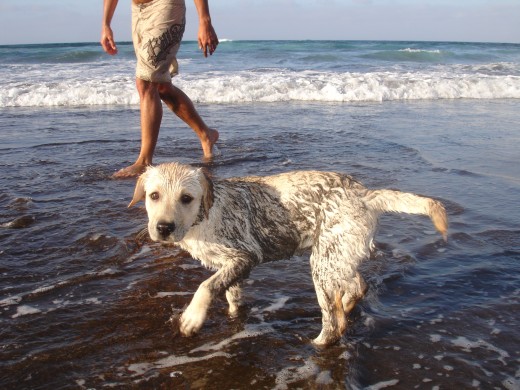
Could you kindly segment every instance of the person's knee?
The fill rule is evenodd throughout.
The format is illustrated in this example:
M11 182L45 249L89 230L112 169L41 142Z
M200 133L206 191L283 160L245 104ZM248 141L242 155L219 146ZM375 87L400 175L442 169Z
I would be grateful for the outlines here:
M176 88L170 83L158 83L157 86L157 90L161 99L168 105L169 105L171 109L179 105L178 95L176 92Z
M157 89L160 94L162 95L168 93L168 83L158 83L157 85Z
M145 97L149 94L153 93L153 94L157 93L158 89L158 84L154 83L150 81L144 80L137 78L136 81L136 86L139 94L141 98Z
M162 99L164 95L165 98L171 97L169 98L171 99L175 97L175 93L174 95L172 85L171 83L158 83L157 85L157 89Z

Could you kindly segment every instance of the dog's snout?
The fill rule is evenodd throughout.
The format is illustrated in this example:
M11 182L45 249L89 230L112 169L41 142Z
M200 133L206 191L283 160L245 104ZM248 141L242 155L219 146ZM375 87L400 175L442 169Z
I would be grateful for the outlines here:
M172 222L159 222L157 225L157 230L161 236L163 238L167 238L170 234L174 232L175 228L175 224Z

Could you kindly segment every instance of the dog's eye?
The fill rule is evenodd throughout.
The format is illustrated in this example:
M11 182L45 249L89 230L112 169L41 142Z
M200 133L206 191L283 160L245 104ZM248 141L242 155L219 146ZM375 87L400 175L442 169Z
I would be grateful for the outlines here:
M158 192L153 192L149 195L150 199L151 199L155 201L159 199L159 197L160 197Z
M189 195L185 194L181 196L181 201L183 204L187 204L191 203L191 202L193 199L193 197Z

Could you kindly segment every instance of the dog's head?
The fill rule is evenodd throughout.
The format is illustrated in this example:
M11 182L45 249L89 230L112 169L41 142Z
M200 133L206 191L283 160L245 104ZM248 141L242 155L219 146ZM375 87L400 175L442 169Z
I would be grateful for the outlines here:
M144 198L149 221L148 228L150 236L154 241L173 242L180 242L192 226L208 217L209 211L213 203L213 183L204 170L176 163L168 163L148 168L138 179L135 189L133 198L128 207L130 207Z

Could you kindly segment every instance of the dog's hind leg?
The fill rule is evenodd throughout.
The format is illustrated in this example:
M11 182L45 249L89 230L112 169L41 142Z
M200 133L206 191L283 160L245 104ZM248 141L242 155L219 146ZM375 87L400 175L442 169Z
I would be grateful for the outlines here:
M349 263L347 259L342 259L342 263L335 263L336 267L333 272L327 271L323 272L323 265L328 263L331 258L325 259L322 258L317 261L322 265L316 265L316 258L311 258L312 275L318 300L322 314L322 328L321 332L317 338L313 340L314 344L319 345L329 345L339 340L347 328L347 317L358 301L364 297L367 286L362 277Z
M358 301L364 298L365 294L368 289L368 287L362 276L357 272L353 280L353 285L354 293L345 293L342 298L342 303L343 309L346 315L350 313L355 306Z
M322 313L322 328L321 332L317 338L313 340L314 344L319 345L329 345L335 342L340 338L347 328L347 317L358 301L362 299L367 289L367 286L362 277L358 272L348 270L337 270L337 273L321 276L313 268L313 278L319 305Z
M346 328L346 319L341 300L342 296L341 292L337 290L331 294L331 292L320 283L315 283L315 287L318 300L322 314L322 329L318 337L313 340L313 343L320 346L324 346L332 344L339 339Z
M347 316L354 307L357 301L363 298L366 288L366 284L358 271L359 264L368 257L376 222L363 206L355 203L356 199L339 197L340 200L332 201L321 215L319 232L317 232L310 260L313 280L322 314L322 330L320 334L313 342L318 345L327 345L336 342L342 335L347 327Z

